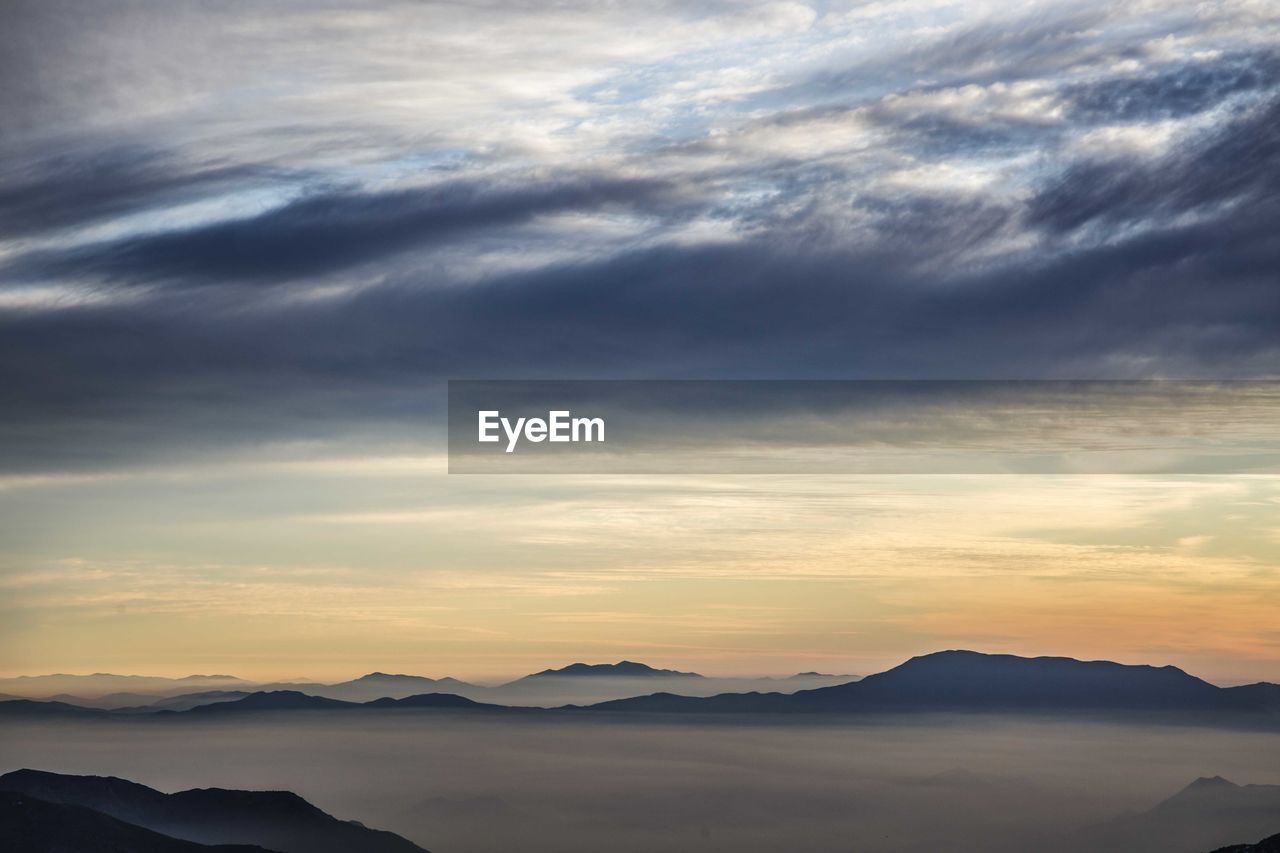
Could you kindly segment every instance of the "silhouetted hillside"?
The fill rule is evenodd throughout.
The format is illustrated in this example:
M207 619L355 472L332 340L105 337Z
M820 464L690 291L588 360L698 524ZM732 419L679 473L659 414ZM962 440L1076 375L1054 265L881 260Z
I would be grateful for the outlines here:
M109 712L99 709L86 708L57 701L41 701L22 699L0 701L0 717L84 717L105 716Z
M1202 777L1147 811L1119 818L1083 832L1073 845L1079 849L1125 850L1131 853L1202 853L1243 839L1264 837L1280 825L1280 785L1238 785L1221 777Z
M144 707L124 708L116 709L142 712L164 710L181 711L205 705L239 700L248 697L252 693L244 690L232 691L207 691L176 696L162 699Z
M1222 691L1226 701L1230 706L1272 712L1280 712L1280 684L1267 683L1263 682L1227 688Z
M95 699L111 694L124 693L164 696L220 688L234 688L246 684L243 680L230 675L219 674L186 676L181 678L94 673L89 675L57 674L17 677L0 679L0 692L28 698L49 698L60 694Z
M545 670L496 688L479 687L456 681L376 672L336 685L299 685L307 690L208 691L159 700L151 706L117 709L119 713L176 712L227 714L254 711L323 710L402 707L476 709L539 706L626 712L721 713L784 712L802 713L983 712L989 713L1128 712L1195 714L1202 720L1223 719L1280 720L1280 685L1261 683L1222 689L1171 666L1132 665L1058 657L1031 658L964 651L945 651L913 658L892 669L860 679L795 691L802 678L835 680L843 677L805 674L786 679L716 679L624 661L614 664L576 664L557 670ZM0 703L0 716L65 716L90 711L65 703L12 700ZM457 693L441 688L459 684ZM773 689L786 683L791 691Z
M482 696L492 690L452 678L435 679L423 676L373 672L351 680L332 684L310 683L275 683L258 686L260 691L293 691L350 702L363 702L383 698L399 698L436 692L460 694L470 694L470 699Z
M261 847L240 845L210 846L170 837L82 806L49 802L19 793L0 790L0 849L8 853L270 853Z
M967 651L945 651L913 658L894 668L850 684L796 693L797 704L808 707L854 704L889 708L920 707L997 710L1032 708L1181 709L1213 707L1221 689L1174 667L1131 666L1105 661L1083 661L1061 657L1028 658L1009 655L993 655Z
M587 710L667 713L671 712L724 713L788 711L793 709L790 695L779 693L730 693L707 697L684 696L664 692L636 697L602 702L587 706Z
M1280 834L1275 834L1255 844L1240 844L1221 848L1211 853L1280 853Z
M184 713L212 714L254 711L337 709L360 707L356 704L348 702L310 695L296 691L253 692L243 698L231 701L220 701L191 708Z
M1220 688L1171 666L1157 667L1055 657L1028 658L963 651L947 651L913 658L890 670L849 683L792 693L725 694L699 699L658 694L596 704L593 709L623 711L704 712L779 711L803 712L858 711L971 711L994 712L1039 711L1152 711L1197 712L1238 711L1265 712L1272 707L1273 685L1252 685L1246 688Z
M432 693L406 697L401 699L385 698L365 703L361 707L374 708L429 708L479 710L514 710L505 706L475 702L464 697L445 693Z
M386 697L362 703L350 702L313 696L295 691L273 691L253 693L235 701L223 701L195 707L183 712L167 712L201 715L230 715L241 713L285 711L348 711L360 709L380 710L393 708L492 711L516 710L505 706L481 703L448 693L433 693L416 695L398 699Z
M50 802L79 806L175 838L207 844L250 844L285 853L423 853L421 848L393 833L369 829L356 822L337 820L291 792L196 789L168 794L125 780L112 777L74 776L31 770L21 770L0 776L0 789Z
M559 669L547 669L524 677L503 686L507 687L532 680L551 678L604 677L633 678L703 678L697 673L655 668L642 663L624 660L614 664L597 664L575 663Z

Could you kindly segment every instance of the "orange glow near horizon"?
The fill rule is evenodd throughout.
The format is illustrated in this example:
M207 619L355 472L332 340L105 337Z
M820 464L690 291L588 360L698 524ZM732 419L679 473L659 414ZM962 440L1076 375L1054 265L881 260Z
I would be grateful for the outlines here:
M342 680L376 669L492 682L575 661L633 660L712 675L784 675L805 670L867 675L918 654L951 648L1175 665L1213 681L1280 680L1280 638L1274 627L1280 592L1277 480L1264 477L738 477L448 478L431 462L395 465L359 464L135 475L99 482L11 486L3 497L57 503L65 511L55 529L6 554L3 674L104 671L175 676L216 671L254 680Z

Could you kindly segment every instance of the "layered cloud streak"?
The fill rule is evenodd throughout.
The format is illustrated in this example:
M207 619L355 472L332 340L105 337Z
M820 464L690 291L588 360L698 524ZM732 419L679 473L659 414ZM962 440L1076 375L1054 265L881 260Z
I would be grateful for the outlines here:
M325 440L370 429L411 431L438 404L430 399L444 377L1274 377L1280 364L1280 237L1280 27L1261 4L1037 5L1012 16L981 4L657 4L638 9L583 2L543 10L520 4L247 4L172 4L17 5L7 34L0 196L0 362L3 366L5 469L40 470L123 463L157 446L195 450L298 435Z

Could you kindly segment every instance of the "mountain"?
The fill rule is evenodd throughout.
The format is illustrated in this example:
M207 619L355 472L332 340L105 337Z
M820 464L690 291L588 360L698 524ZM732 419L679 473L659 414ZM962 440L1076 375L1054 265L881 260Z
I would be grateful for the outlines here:
M185 679L165 680L163 687L151 684L150 692L125 691L101 694L92 689L107 687L106 681L148 679L141 676L42 676L25 679L27 695L0 698L30 698L132 714L160 711L184 711L198 706L241 699L253 692L264 693L289 692L353 703L364 703L383 698L400 699L432 693L461 696L479 703L528 707L553 707L568 704L582 705L660 692L697 696L758 691L790 692L845 683L857 677L804 673L784 678L708 678L695 673L657 668L626 660L611 664L576 663L559 669L547 669L498 686L483 686L448 677L440 678L376 671L337 684L303 681L256 684L235 679L214 689L191 690L203 681L228 679L232 676L193 676ZM80 679L81 693L39 694L39 685L52 686L50 679Z
M141 705L147 705L165 698L159 694L127 692L118 692L104 695L91 697L62 693L39 698L46 701L56 701L87 708L97 708L106 710Z
M1275 834L1255 844L1241 844L1220 848L1212 853L1280 853L1280 834Z
M596 664L574 663L559 669L548 669L529 675L503 686L508 687L527 681L551 678L606 677L629 678L703 678L696 673L654 668L642 663L624 660L614 664Z
M210 846L173 838L79 805L48 802L18 793L0 790L0 848L8 853L173 853L269 853L263 847L234 845Z
M595 704L592 708L614 711L728 712L748 711L847 712L965 711L976 712L1073 711L1222 712L1268 712L1276 685L1251 685L1245 688L1220 688L1171 666L1124 665L1107 661L1083 661L1061 657L1030 658L963 651L946 651L917 657L887 671L848 683L792 693L726 694L686 701L683 697L648 696Z
M59 674L28 676L0 679L0 692L31 698L48 698L63 694L86 699L96 699L114 693L153 694L158 697L190 692L194 690L235 687L247 683L231 675L193 675L177 678L97 673L87 675Z
M1071 842L1071 849L1123 850L1127 853L1200 853L1246 839L1266 836L1280 825L1280 785L1240 785L1216 776L1199 778L1171 797L1142 813L1124 816L1087 830Z
M33 770L19 770L0 776L0 789L50 803L78 806L173 838L205 844L251 844L281 853L423 853L422 848L393 833L370 829L356 822L336 819L291 792L197 789L166 794L137 783L112 777L72 776ZM96 851L95 847L70 849Z
M444 693L430 693L396 699L387 697L364 703L360 707L371 708L425 708L479 710L515 710L506 706L482 703L456 695Z
M225 715L244 712L297 711L346 711L362 709L382 710L391 708L490 711L517 710L505 706L481 703L456 695L444 693L421 694L397 699L386 697L361 703L350 702L309 695L295 691L254 692L240 699L201 705L182 711L165 711L164 714Z
M616 663L598 664L574 663L558 669L548 669L522 677L493 689L489 700L506 704L551 707L569 704L587 704L660 692L669 692L684 695L712 695L732 688L715 686L715 680L706 678L696 673L656 668L639 662L624 660Z
M808 691L795 695L801 705L813 708L854 704L882 708L917 708L1000 710L1011 709L1196 709L1213 707L1221 689L1173 667L1132 666L1105 661L1083 661L1062 657L1025 658L1012 655L995 655L966 651L946 651L912 658L899 666L851 684Z
M92 709L55 701L40 701L24 699L0 701L0 717L84 717L105 716L108 712L101 709Z
M610 711L665 713L738 713L783 712L793 710L790 694L753 692L745 693L728 693L707 697L685 696L664 692L648 695L600 702L580 708L580 706L567 706L565 710Z
M434 692L467 695L471 698L481 698L492 690L448 677L439 679L413 675L373 672L352 680L330 684L307 682L283 682L258 685L258 691L294 691L327 698L353 702L364 702L381 698L400 698Z
M162 710L183 711L199 706L239 700L252 694L248 691L240 690L232 691L207 691L195 693L184 694L159 700L146 706L115 709L122 711L133 711L141 713Z
M185 711L163 712L168 713L209 714L254 711L305 710L325 710L357 708L358 704L323 697L313 696L296 691L282 691L252 692L242 698L230 701L216 701L209 704L198 705Z
M1264 683L1251 684L1222 689L1227 702L1234 707L1248 708L1269 712L1280 712L1280 684Z

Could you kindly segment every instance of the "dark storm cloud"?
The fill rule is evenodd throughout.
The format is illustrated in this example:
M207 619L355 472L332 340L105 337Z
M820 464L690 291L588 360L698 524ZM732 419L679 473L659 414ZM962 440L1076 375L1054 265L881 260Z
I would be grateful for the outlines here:
M1062 94L1070 101L1073 118L1086 121L1147 120L1179 117L1196 113L1218 106L1225 98L1242 93L1269 90L1280 84L1280 56L1267 52L1249 52L1181 65L1159 73L1117 78L1067 86Z
M162 294L143 304L99 305L4 319L0 344L7 410L25 413L5 427L6 467L58 455L64 465L77 465L74 448L116 442L125 456L144 444L259 442L271 435L323 437L366 418L414 430L435 399L422 384L449 377L707 377L983 377L1150 375L1149 364L1161 364L1159 375L1247 376L1262 372L1276 355L1280 310L1276 138L1275 104L1228 125L1220 134L1143 171L1141 199L1121 186L1117 210L1146 218L1231 199L1197 220L1171 222L1118 240L942 275L917 263L947 250L958 240L981 240L1003 217L987 222L946 202L918 198L902 216L899 248L890 240L871 251L800 251L805 234L769 230L736 245L655 248L506 275L466 287L424 288L410 276L348 297L247 314L230 298ZM1098 190L1068 177L1032 202L1045 228L1062 228L1108 212L1090 196ZM1113 179L1138 173L1130 163L1114 165Z
M176 453L280 439L335 438L369 429L420 439L445 377L1084 377L1273 375L1280 360L1280 129L1280 63L1261 39L1250 48L1191 50L1177 60L1148 62L1152 41L1197 36L1188 10L1116 22L1105 8L929 28L853 62L775 76L753 67L723 79L700 68L663 69L664 49L634 73L609 76L619 57L648 43L611 44L563 82L568 46L616 36L615 22L590 30L592 16L616 7L571 6L543 36L567 41L508 57L541 12L498 34L501 52L463 26L440 43L448 61L416 48L398 56L404 13L471 15L465 7L403 5L347 20L297 6L283 36L262 16L247 41L224 19L217 44L177 96L167 78L128 107L158 112L154 145L123 147L95 126L67 131L61 110L47 148L30 138L9 147L0 192L4 307L0 319L0 469L105 468L161 448ZM94 48L116 57L122 44L133 79L153 80L150 51L118 27ZM1108 133L1142 138L1144 121L1197 117L1148 149L1110 145ZM164 221L173 206L226 196L217 222ZM39 83L78 98L61 67L47 79L28 73L14 98ZM323 43L321 84L289 69L313 56L311 36ZM186 54L167 41L155 49L167 68ZM245 206L269 194L280 206L244 214ZM220 48L231 45L260 66L226 60ZM59 33L75 34L75 15L58 14ZM144 232L118 218L151 213ZM666 88L664 74L689 74L688 85ZM360 156L332 147L350 133ZM109 238L76 227L113 223ZM637 96L620 109L608 90ZM768 80L739 94L735 80ZM238 82L220 91L223 69ZM40 55L24 40L26 63Z
M1155 162L1139 162L1129 158L1075 164L1028 206L1030 222L1058 231L1071 230L1090 223L1113 226L1119 223L1150 218L1167 219L1200 211L1206 207L1230 203L1237 208L1226 214L1227 224L1245 226L1280 215L1280 98L1238 116L1213 138L1198 146L1179 150ZM1265 231L1257 234L1260 250L1270 244ZM1253 253L1248 245L1235 247L1247 256ZM1230 238L1230 227L1223 234L1224 241Z
M257 216L92 245L65 252L38 252L17 260L8 272L19 277L96 275L130 281L167 279L178 282L276 281L335 271L401 251L432 244L464 232L518 224L543 215L572 211L590 211L609 206L646 206L656 204L664 193L670 196L672 188L659 181L583 177L542 184L533 178L526 186L495 187L463 180L420 189L379 192L344 189L317 192Z
M266 187L275 182L297 181L304 177L263 165L222 163L186 164L170 154L143 145L106 143L101 147L76 146L73 150L14 157L0 172L0 237L36 235L110 218L197 200L208 194L252 183Z

